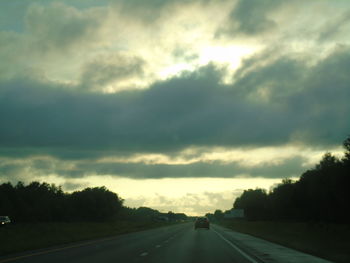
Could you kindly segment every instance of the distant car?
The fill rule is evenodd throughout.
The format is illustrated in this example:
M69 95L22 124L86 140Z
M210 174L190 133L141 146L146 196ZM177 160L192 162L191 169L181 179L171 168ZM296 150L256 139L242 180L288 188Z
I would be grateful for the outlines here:
M208 218L204 217L198 217L195 222L195 226L194 227L195 229L200 228L204 228L208 229L210 228L210 224Z
M11 223L11 221L9 217L7 216L0 216L0 226L4 226Z

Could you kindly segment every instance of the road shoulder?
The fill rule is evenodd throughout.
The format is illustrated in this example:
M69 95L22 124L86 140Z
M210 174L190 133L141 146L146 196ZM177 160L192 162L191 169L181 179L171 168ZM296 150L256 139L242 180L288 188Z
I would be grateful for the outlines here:
M225 237L243 250L259 259L261 262L268 263L329 263L331 262L296 250L285 247L281 245L277 244L255 237L228 229L218 225L215 225L215 229Z

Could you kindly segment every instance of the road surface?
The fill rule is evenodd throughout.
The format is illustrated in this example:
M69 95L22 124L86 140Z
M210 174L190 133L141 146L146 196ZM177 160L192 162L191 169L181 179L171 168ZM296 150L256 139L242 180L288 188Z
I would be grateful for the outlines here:
M230 262L245 263L257 263L259 262L239 248L229 240L225 238L219 227L212 225L210 230L204 229L200 229L194 230L193 223L180 224L123 235L105 239L79 243L71 245L46 249L20 254L14 255L4 258L0 258L0 263L8 262L17 263L99 263L135 262L186 263L226 263Z

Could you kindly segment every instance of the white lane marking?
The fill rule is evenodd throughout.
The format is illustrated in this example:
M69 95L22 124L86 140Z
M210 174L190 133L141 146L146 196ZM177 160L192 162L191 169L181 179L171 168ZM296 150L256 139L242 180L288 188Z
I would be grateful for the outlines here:
M159 248L161 247L161 245L157 245L154 247Z
M148 255L148 252L144 252L141 254L139 255L143 257Z
M251 257L246 253L243 251L230 241L228 240L215 230L212 229L212 231L213 231L221 238L226 242L232 247L237 250L240 254L253 263L259 263Z

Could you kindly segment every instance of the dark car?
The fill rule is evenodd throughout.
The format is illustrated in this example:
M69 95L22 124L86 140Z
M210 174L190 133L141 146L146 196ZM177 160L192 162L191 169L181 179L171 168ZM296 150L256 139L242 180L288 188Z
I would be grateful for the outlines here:
M4 226L11 223L11 221L9 217L7 216L0 216L0 226Z
M194 227L195 229L200 228L204 228L208 229L210 228L210 224L208 218L204 217L198 217L195 222L195 226Z

